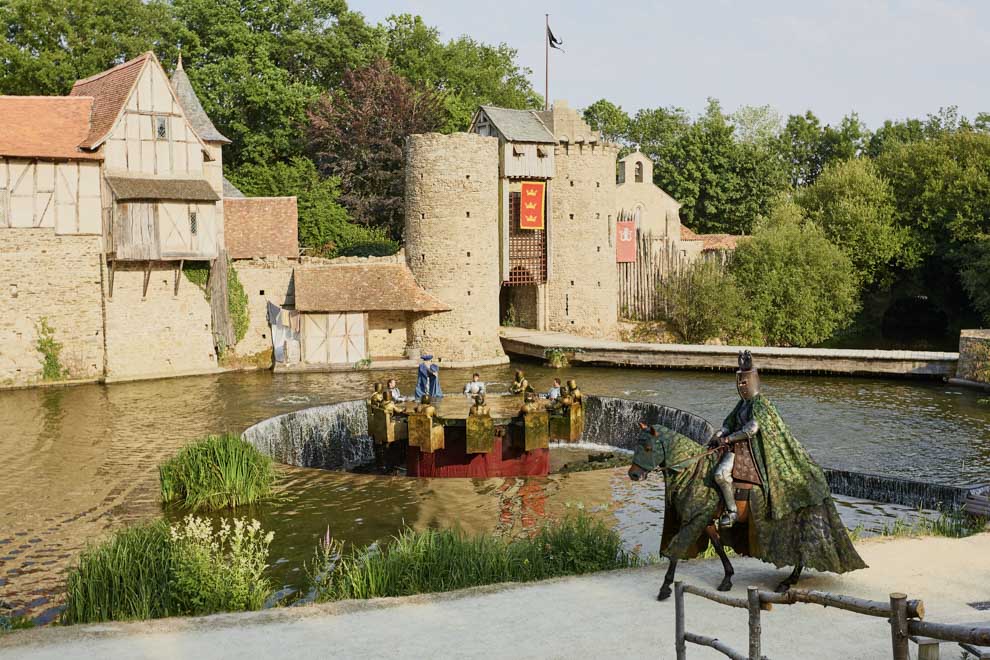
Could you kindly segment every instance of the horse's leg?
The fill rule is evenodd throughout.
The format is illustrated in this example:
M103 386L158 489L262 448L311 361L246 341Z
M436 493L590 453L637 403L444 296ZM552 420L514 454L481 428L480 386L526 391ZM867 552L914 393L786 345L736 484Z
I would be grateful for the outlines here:
M673 582L678 561L676 558L670 558L668 568L665 574L663 582L657 596L657 601L662 601L668 599L671 594L671 590L670 586Z
M776 587L775 591L778 593L783 593L789 590L791 586L797 583L801 575L803 569L803 565L799 563L794 568L791 574Z
M724 572L723 580L717 588L718 591L729 591L732 587L732 577L734 574L734 570L726 553L715 525L709 525L705 530L722 564Z

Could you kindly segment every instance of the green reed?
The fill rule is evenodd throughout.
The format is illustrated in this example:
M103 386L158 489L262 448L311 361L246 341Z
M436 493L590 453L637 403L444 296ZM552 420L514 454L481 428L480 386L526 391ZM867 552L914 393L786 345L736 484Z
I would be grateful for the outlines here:
M173 579L168 525L160 521L118 531L102 544L91 546L82 552L76 565L68 573L66 607L62 614L62 622L68 624L98 621L158 618L176 614L177 610L171 598L170 583Z
M880 536L889 536L893 537L908 536L938 536L954 538L961 538L980 533L985 529L988 523L987 518L972 516L961 511L940 512L934 517L921 513L914 521L909 522L899 518L889 525L885 524L876 532Z
M217 510L255 502L271 495L275 480L275 470L273 460L234 434L211 436L182 448L177 455L159 466L162 500L166 503L176 503L188 510Z
M326 537L318 549L315 565L307 568L316 599L321 601L398 596L447 591L488 584L531 581L569 575L637 566L645 563L637 553L625 551L618 533L585 513L577 513L544 527L533 537L508 540L488 535L468 535L457 529L415 531L407 528L381 547L376 544L345 555L341 543Z

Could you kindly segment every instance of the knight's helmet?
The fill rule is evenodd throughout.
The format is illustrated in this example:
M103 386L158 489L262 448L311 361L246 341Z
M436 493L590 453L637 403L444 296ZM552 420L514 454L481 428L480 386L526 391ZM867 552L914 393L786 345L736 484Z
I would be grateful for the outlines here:
M393 400L392 391L390 390L385 390L384 393L383 397L384 401L388 402L392 402Z
M426 394L424 394L421 398L421 404L426 405L430 405L431 403L431 399L430 395Z
M753 363L753 358L750 350L739 351L738 358L738 369L736 372L736 384L737 390L741 398L745 400L749 400L755 397L759 393L760 387L759 373Z
M484 393L479 393L474 397L475 403L479 406L483 406L485 403L486 398Z
M374 382L373 392L376 393L382 393L383 391L383 387L382 383L378 382L376 382L375 384Z
M524 376L524 372L521 370L517 370L515 373L515 379L517 382L523 380Z
M527 403L535 403L537 399L535 391L531 388L527 388L525 393L524 400Z

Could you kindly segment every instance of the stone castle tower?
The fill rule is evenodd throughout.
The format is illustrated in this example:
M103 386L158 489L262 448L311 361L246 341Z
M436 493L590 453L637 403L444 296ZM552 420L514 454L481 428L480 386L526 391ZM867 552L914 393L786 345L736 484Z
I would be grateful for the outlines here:
M497 139L466 133L447 135L433 133L410 136L406 144L405 249L407 263L419 285L450 307L451 311L417 318L410 324L408 342L411 353L428 352L443 360L446 365L500 363L508 362L498 336L500 278L499 274L498 177L499 160Z

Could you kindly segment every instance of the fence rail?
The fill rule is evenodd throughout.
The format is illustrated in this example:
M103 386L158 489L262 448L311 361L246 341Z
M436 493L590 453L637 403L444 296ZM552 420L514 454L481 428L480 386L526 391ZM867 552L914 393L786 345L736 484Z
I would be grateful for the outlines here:
M922 636L940 640L983 646L990 646L990 627L939 623L922 621L925 611L923 600L910 599L903 593L890 593L889 602L875 601L814 590L791 590L781 594L763 591L749 586L746 599L735 597L676 581L674 586L675 606L675 652L678 660L686 660L687 642L714 649L734 660L768 660L761 653L761 611L771 611L774 604L789 605L800 603L817 604L863 615L887 619L890 625L892 656L893 660L909 660L909 637ZM689 593L726 606L747 610L749 615L749 646L746 654L736 651L719 639L685 631L684 593Z

